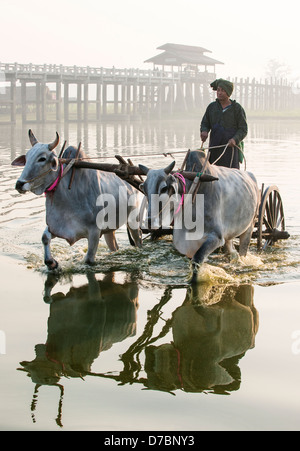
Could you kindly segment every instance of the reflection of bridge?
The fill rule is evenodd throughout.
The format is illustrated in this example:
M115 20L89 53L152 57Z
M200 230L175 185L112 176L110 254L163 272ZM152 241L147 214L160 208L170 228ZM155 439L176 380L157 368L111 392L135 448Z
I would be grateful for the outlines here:
M200 72L188 69L175 71L130 69L100 68L54 65L12 64L0 63L0 122L16 123L17 114L21 114L22 122L42 122L99 121L110 119L131 119L171 117L195 113L199 114L203 113L204 108L212 99L209 84L217 75L204 71ZM286 111L299 107L299 96L285 80L268 81L235 79L234 98L244 106L246 110L257 111Z
M209 101L209 84L215 77L214 73L187 71L180 72L157 70L151 70L79 67L75 66L19 64L15 64L0 64L0 74L2 74L2 86L0 90L0 105L2 112L9 116L11 121L15 122L18 111L22 112L22 122L30 121L45 122L66 120L86 121L93 120L100 121L108 117L113 118L160 117L164 113L172 115L179 111L198 111Z

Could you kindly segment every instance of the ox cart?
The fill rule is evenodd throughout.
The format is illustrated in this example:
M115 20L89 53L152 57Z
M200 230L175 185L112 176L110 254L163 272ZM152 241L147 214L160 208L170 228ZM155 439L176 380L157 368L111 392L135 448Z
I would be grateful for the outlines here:
M278 187L275 185L265 187L263 183L260 192L260 203L252 237L256 242L258 250L264 250L278 241L288 239L290 235L285 228L285 221L283 203ZM102 163L98 163L77 158L73 159L59 159L62 164L67 164L65 172L72 169L72 180L74 176L74 171L75 167L82 168L98 169L104 171L113 172L121 178L125 180L141 192L140 185L143 181L142 177L143 173L140 168L134 165L130 159L126 161L122 156L116 155L116 159L118 160L118 164ZM147 201L144 197L140 210L141 224L141 229L143 234L150 234L154 240L157 237L173 233L172 226L155 230L149 229L145 224L144 218L147 208ZM194 180L196 176L196 172L188 172L183 170L184 162L181 168L177 173L181 173L184 177L190 180ZM213 181L218 179L206 174L202 174L199 181Z
M272 245L279 240L288 239L290 235L285 229L285 221L283 205L279 190L276 185L269 186L265 188L263 183L260 195L261 200L260 202L259 209L254 231L252 237L257 240L257 248L262 250Z
M265 187L263 183L260 193L260 197L261 201L259 207L254 229L251 239L256 240L257 250L264 250L280 240L284 240L290 237L289 233L285 230L285 219L282 199L278 187L275 185ZM140 213L141 217L141 228L143 233L147 234L151 233L152 237L158 237L163 235L172 234L172 227L152 231L145 227L143 220L144 215L147 209L147 202L145 198L142 204Z

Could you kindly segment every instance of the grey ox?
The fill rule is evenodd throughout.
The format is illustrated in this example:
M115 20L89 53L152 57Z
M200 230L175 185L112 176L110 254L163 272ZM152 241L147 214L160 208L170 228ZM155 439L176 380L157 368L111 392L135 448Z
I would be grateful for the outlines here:
M22 194L30 191L37 195L46 194L46 220L47 226L42 236L42 240L44 247L44 260L49 269L55 269L58 265L57 261L52 257L50 246L51 238L58 237L67 240L70 245L83 238L88 239L88 249L84 260L88 264L93 264L100 237L103 235L110 250L115 251L118 247L114 231L125 223L129 229L135 245L141 247L141 232L135 225L131 227L129 216L132 210L137 208L137 205L132 205L137 198L137 190L114 174L92 169L76 169L75 177L69 190L72 171L64 174L65 165L61 165L57 156L55 149L59 142L59 136L56 132L56 138L52 144L43 144L38 142L30 129L29 136L32 147L26 154L15 159L11 164L17 166L24 166L23 172L16 183L16 189ZM116 226L110 228L107 222L98 220L97 216L100 211L105 209L105 205L97 205L98 196L107 194L114 195L116 208L121 204L127 203L130 196L130 206L122 210L122 215L117 209L116 214ZM69 147L64 151L63 158L75 158L77 150L73 147ZM85 158L84 152L80 151L78 158Z
M173 244L180 253L192 259L192 268L193 272L191 282L197 282L198 268L213 251L220 247L225 245L225 251L231 254L235 251L232 240L238 236L240 241L239 250L240 256L246 256L250 242L258 208L259 192L255 177L249 172L213 165L206 160L206 154L202 151L191 151L188 156L186 164L186 171L203 172L216 177L219 181L207 182L201 182L195 193L204 195L204 205L203 209L196 210L196 203L191 203L191 210L195 223L202 220L203 226L203 233L195 239L187 239L187 231L182 220L182 228L174 227L173 234ZM151 196L155 194L162 195L162 199L166 194L170 197L175 192L183 193L183 185L171 172L175 164L175 160L167 168L155 170L139 164L141 170L147 177L143 185L143 189L148 200L148 222L151 222L151 203ZM186 180L186 192L188 192L193 182ZM162 211L164 207L162 202Z

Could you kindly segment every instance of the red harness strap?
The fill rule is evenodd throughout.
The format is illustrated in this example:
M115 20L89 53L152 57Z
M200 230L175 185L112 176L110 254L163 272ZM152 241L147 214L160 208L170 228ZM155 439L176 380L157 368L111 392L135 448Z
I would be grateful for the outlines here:
M45 190L45 194L46 193L54 191L62 177L63 173L63 165L61 165L60 170L60 172L58 176L51 186Z

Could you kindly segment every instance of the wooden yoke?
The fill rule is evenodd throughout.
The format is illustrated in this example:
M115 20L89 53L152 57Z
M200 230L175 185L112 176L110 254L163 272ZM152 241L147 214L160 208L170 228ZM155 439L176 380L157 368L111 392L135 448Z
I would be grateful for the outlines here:
M140 191L139 186L142 181L141 177L144 175L142 171L139 167L132 165L132 162L128 163L121 156L116 156L120 164L98 163L85 160L77 159L66 159L60 158L59 160L61 164L69 164L73 161L73 168L80 168L93 169L100 170L110 172L114 172L118 176L126 181ZM194 172L179 170L171 172L181 173L183 177L189 180L193 181L198 173ZM208 174L200 174L200 182L211 182L219 179ZM133 177L138 175L139 179Z

